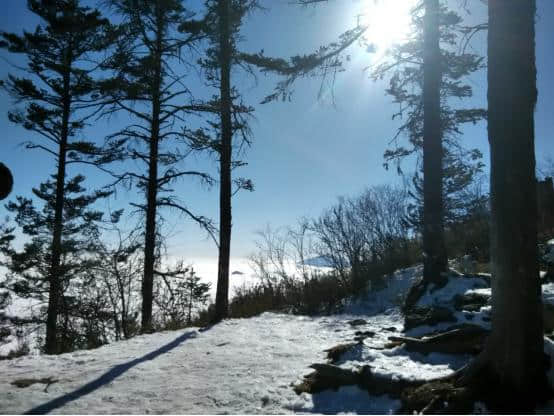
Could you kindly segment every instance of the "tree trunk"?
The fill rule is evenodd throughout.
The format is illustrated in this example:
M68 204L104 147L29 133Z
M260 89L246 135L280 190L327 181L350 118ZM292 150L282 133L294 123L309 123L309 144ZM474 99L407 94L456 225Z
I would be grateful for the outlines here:
M61 266L62 244L63 218L63 213L65 201L65 187L66 165L67 149L69 130L69 121L71 109L70 81L71 67L71 52L67 50L65 58L66 70L63 79L63 92L64 90L62 120L58 158L58 167L56 177L56 194L53 233L51 251L52 256L51 260L49 280L49 292L47 314L46 331L45 352L48 354L55 354L60 352L59 350L57 336L57 322L63 289L62 286Z
M220 220L219 243L218 278L217 285L214 322L218 322L227 317L228 311L229 270L232 222L231 199L231 169L232 147L232 123L231 119L232 105L230 76L232 53L230 22L230 0L219 0L218 8L219 16L220 44L220 65L221 69L220 92L221 143L220 152Z
M487 347L492 370L503 387L536 398L536 387L546 384L543 348L543 328L537 245L537 210L535 178L534 133L534 111L537 98L535 56L535 34L534 23L536 8L535 0L489 0L488 62L488 134L491 152L491 187L492 220L491 237L492 278L492 333Z
M191 323L192 310L193 296L193 287L191 286L189 294L188 310L187 321L187 325L190 325Z
M424 284L432 283L441 284L446 280L443 275L447 267L447 259L444 239L443 220L443 194L442 190L443 174L443 158L440 91L442 75L442 61L439 42L439 0L425 0L424 35L424 60L423 65L424 75L423 96L424 118L423 159L423 170L424 174L423 189L424 198L423 217Z
M144 261L144 272L142 284L142 318L141 325L143 333L151 330L152 324L153 286L154 275L156 236L156 213L157 185L158 143L157 134L154 133L154 127L155 123L153 121L152 126L152 133L150 145L149 164L149 175L147 187L146 225L145 232Z
M163 34L163 23L158 1L156 4L156 15L157 27L154 63L155 67L154 72L154 78L152 84L152 110L151 133L149 147L149 169L147 187L146 222L145 233L144 260L144 271L142 285L142 311L141 328L142 332L148 332L152 330L152 315L154 274L156 241L156 222L158 179L158 162L161 102L160 98L161 76L161 53L162 46L161 41Z

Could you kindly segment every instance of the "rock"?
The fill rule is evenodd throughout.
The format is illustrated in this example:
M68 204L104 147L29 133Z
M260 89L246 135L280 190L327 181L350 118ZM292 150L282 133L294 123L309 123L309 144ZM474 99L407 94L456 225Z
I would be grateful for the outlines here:
M316 371L305 376L303 381L293 387L296 394L307 393L314 394L329 389L337 390L340 386L357 385L360 381L360 374L352 370L344 369L331 364L312 364L310 367Z
M480 310L481 307L485 306L489 303L490 299L489 295L472 292L465 294L458 294L454 296L453 300L455 309L461 311L461 310L474 311L476 312Z
M456 322L456 318L454 316L453 311L448 308L440 306L433 307L414 307L405 315L405 331L419 326L426 325L432 326L442 322Z
M349 321L348 320L348 324L349 324L354 327L355 326L366 325L367 323L367 321L363 319L357 319Z
M37 379L33 378L23 379L17 379L11 382L11 384L19 388L24 388L38 383L47 385L47 387L52 384L58 382L58 380L53 378L54 377L45 377L47 378Z
M397 378L373 372L370 366L362 366L360 373L360 387L366 389L373 395L381 395L386 394L395 398L399 398L404 390L405 389L410 386L414 387L423 383L423 381L416 381Z
M355 335L354 340L355 341L359 342L363 342L365 338L371 338L375 336L375 332L371 331L356 331L354 335Z
M396 327L385 327L381 329L384 331L393 332L394 332L398 331Z
M326 350L327 354L327 358L329 359L331 363L335 363L339 361L342 355L349 351L354 347L358 345L358 344L359 343L355 342L353 343L349 343L339 344Z
M393 397L399 397L404 389L408 387L414 387L420 385L425 382L420 380L415 381L390 377L386 375L374 373L369 366L364 366L359 370L354 370L344 369L334 365L328 364L312 364L310 367L317 371L306 375L303 382L294 386L294 390L298 395L304 392L312 394L320 392L327 389L337 389L342 386L357 385L361 388L366 390L373 395L378 395L387 394Z
M472 312L478 312L482 309L480 308L484 305L478 304L468 304L463 307L464 312L465 311Z
M356 331L354 335L359 338L360 337L363 339L375 336L375 332L373 331Z
M450 382L434 381L415 387L409 387L404 390L401 395L402 406L398 413L401 414L452 414L471 414L473 409L475 400L475 394L469 389L465 387L457 387Z

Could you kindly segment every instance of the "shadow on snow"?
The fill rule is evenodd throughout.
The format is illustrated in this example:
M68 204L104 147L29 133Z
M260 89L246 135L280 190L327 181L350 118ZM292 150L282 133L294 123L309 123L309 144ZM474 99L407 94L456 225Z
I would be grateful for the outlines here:
M75 390L64 395L37 406L23 414L45 414L70 402L78 399L94 391L112 381L133 367L143 362L155 359L159 356L172 350L188 339L193 338L197 332L188 332L181 335L172 341L161 347L139 358L134 359L125 363L117 365L112 368L94 380Z

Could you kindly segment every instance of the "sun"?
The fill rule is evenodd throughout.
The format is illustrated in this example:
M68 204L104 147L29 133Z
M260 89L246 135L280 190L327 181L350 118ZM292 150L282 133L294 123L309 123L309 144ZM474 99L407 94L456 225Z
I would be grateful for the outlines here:
M415 4L415 0L364 0L356 21L359 25L368 27L365 36L367 40L370 44L374 45L376 54L381 56L392 46L401 42L406 39L411 30L411 17L410 12Z

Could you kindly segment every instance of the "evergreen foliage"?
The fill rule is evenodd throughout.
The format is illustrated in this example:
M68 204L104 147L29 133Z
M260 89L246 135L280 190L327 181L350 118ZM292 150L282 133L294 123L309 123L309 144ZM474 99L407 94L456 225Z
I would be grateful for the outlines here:
M132 204L144 213L144 265L142 285L142 329L147 332L152 326L152 311L155 268L160 259L156 257L157 235L161 233L159 208L171 208L185 214L211 233L215 230L210 220L203 216L194 214L187 208L186 203L173 192L172 185L186 176L194 176L211 186L213 179L204 172L184 169L183 164L191 151L187 140L187 115L192 112L212 108L195 99L186 84L190 52L204 36L201 30L203 23L193 19L194 14L186 9L180 0L151 1L111 0L110 5L124 21L119 27L120 35L113 54L103 65L104 69L112 72L112 76L101 83L100 91L104 99L102 116L123 112L133 119L132 123L108 137L108 147L123 160L135 160L143 164L138 170L115 173L117 183L135 184L144 195L144 202Z
M159 318L160 319L159 326L162 328L180 328L186 326L191 325L195 314L199 309L207 304L210 298L209 291L212 284L202 282L201 277L197 276L192 267L184 267L182 263L175 268L179 272L174 272L170 275L163 275L157 281L155 288L156 295L155 302L160 311Z
M12 52L25 55L27 59L26 69L28 77L9 76L4 85L14 100L25 103L25 108L8 112L9 120L42 137L42 141L26 141L26 147L30 149L40 149L53 156L58 168L53 182L43 184L34 194L48 202L53 210L53 221L50 231L50 244L48 252L44 253L49 262L47 331L46 336L46 352L51 353L59 352L57 328L59 310L62 306L62 298L65 270L62 264L64 229L63 219L66 208L65 192L79 192L81 176L66 183L67 166L74 163L89 163L97 166L112 159L112 154L106 153L92 141L83 139L77 135L85 126L88 119L93 116L96 103L94 93L96 86L93 76L96 66L90 63L91 54L103 52L112 40L113 32L110 23L96 10L80 6L79 0L64 0L53 2L28 0L28 9L42 19L42 23L32 32L25 32L21 35L3 32L0 46ZM24 211L30 203L20 199L21 210Z
M92 314L90 309L96 307L91 297L90 286L95 284L88 275L88 271L96 266L97 241L100 235L99 225L104 213L93 209L94 202L108 196L110 192L98 191L87 194L83 186L84 176L78 175L66 181L64 189L64 206L62 219L61 248L58 281L60 285L56 338L57 352L64 352L91 344L94 330L92 326L100 324L91 320L97 318L99 314ZM44 183L38 188L32 189L36 199L41 201L42 207L38 207L31 199L20 197L6 205L8 211L15 214L15 221L21 232L30 238L21 250L14 248L11 242L15 239L14 228L3 229L1 252L5 259L2 263L9 271L1 285L21 298L34 298L48 304L51 284L52 236L55 227L56 185L54 179ZM35 318L39 322L46 322L46 310L42 310ZM89 328L82 331L83 319L88 320ZM82 337L89 339L86 343Z
M461 108L454 104L454 100L468 99L473 95L472 87L466 81L468 76L484 68L483 58L475 54L460 50L459 45L465 34L462 17L457 13L441 4L439 17L441 57L440 112L443 152L443 178L444 218L445 225L451 224L461 219L466 211L466 190L477 178L484 166L481 152L476 149L466 149L461 141L462 136L461 125L468 123L476 123L486 118L486 110L477 108ZM411 38L406 42L393 48L387 60L374 69L372 77L379 80L390 74L389 86L386 91L399 106L399 110L393 115L393 119L399 118L403 121L392 141L395 147L386 151L384 155L385 167L395 164L399 173L403 174L400 163L404 158L414 155L417 161L417 168L412 180L415 205L411 208L413 224L421 228L423 221L423 198L422 153L424 140L423 73L423 16L424 8L421 3L412 11L414 32ZM409 139L407 145L400 145L400 139L403 135Z

